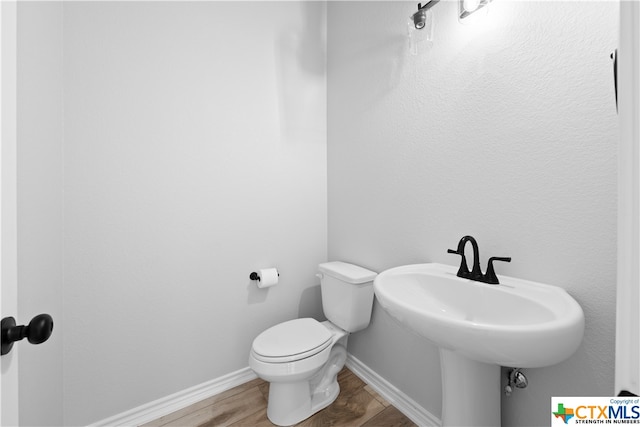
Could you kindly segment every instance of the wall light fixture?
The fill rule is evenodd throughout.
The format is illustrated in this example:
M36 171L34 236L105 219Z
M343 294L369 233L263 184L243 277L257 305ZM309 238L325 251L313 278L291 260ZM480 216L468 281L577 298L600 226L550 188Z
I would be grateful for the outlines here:
M418 11L412 15L412 18L415 28L419 30L423 29L425 27L426 19L426 12L441 0L432 0L427 3L423 5L420 2L418 5Z

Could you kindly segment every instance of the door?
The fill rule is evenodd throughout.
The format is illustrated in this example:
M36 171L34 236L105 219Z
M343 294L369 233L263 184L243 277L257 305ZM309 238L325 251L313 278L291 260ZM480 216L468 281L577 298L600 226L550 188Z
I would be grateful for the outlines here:
M2 425L62 425L62 340L58 332L49 341L54 323L50 315L61 320L62 292L62 117L62 4L58 2L27 2L1 1L1 31L1 132L0 171L2 176L0 222L1 226L0 267L2 282L0 293L2 318L12 318L19 326L9 329L9 339L3 339L3 354L9 349L4 345L13 340L23 340L0 358L2 370L0 390Z
M17 315L17 180L16 167L17 163L16 148L17 127L16 114L16 86L17 6L16 2L2 0L0 8L1 33L0 38L1 65L0 70L0 97L2 101L0 105L1 127L0 173L1 178L0 197L1 204L0 215L0 226L1 244L0 248L1 302L0 314L2 318ZM1 357L0 396L0 419L3 426L18 425L18 351L13 351L9 354Z
M615 394L640 394L640 315L637 310L640 303L640 124L638 120L640 112L640 5L637 1L620 1L620 42L618 60L618 91L620 132L619 153L619 165L618 242L617 305L615 387Z

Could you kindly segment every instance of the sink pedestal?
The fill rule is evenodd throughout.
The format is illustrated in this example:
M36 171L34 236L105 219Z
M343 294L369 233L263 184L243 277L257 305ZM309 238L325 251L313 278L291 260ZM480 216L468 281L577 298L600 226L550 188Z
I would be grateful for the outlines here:
M500 366L475 361L451 350L440 348L440 356L442 379L442 427L473 426L499 427L501 423L501 409Z

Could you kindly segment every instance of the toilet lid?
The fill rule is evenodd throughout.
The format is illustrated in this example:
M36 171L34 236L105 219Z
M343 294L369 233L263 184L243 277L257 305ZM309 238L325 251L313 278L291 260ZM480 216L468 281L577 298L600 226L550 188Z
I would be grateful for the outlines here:
M253 352L261 360L273 362L286 362L312 356L324 349L331 343L332 334L329 330L316 320L311 318L303 318L284 322L270 328L261 333L253 342Z

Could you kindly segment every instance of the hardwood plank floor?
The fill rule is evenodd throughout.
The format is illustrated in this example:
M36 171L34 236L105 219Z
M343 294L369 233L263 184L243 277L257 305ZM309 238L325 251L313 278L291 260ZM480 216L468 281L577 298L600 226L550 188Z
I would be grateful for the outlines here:
M222 426L245 427L270 427L274 425L267 419L268 383L260 379L256 379L146 424L140 427L215 427ZM339 374L340 394L332 404L297 425L303 427L347 426L352 427L411 427L416 425L380 396L349 370L345 368Z

